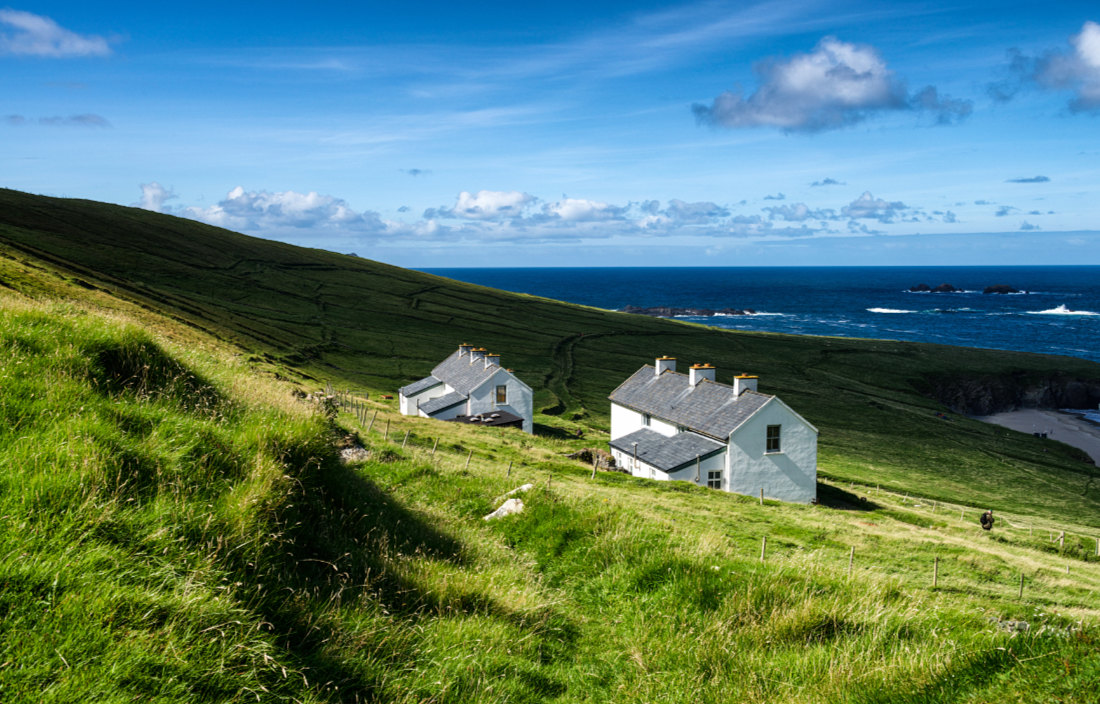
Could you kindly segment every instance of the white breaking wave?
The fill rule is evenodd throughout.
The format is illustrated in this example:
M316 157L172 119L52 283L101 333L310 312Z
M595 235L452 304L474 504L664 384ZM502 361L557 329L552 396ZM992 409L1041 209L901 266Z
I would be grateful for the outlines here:
M869 308L865 310L869 311L867 312L886 314L907 314L914 313L917 311L901 309L881 308Z
M1028 314L1039 315L1060 315L1083 316L1100 316L1099 312L1073 310L1069 309L1063 304L1051 309L1040 311L1027 311Z

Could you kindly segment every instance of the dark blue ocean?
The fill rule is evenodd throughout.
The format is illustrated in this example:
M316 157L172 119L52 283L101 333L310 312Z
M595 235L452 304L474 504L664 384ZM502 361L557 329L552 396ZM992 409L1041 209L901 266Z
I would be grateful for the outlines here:
M726 328L800 334L890 339L1068 355L1100 362L1100 266L1080 267L959 267L683 268L534 268L424 269L429 273L487 286L614 310L628 306L754 309L757 314L685 319ZM911 293L908 288L923 283L932 287L946 283L963 290L958 293ZM1023 292L1018 294L983 294L985 286L1007 284Z

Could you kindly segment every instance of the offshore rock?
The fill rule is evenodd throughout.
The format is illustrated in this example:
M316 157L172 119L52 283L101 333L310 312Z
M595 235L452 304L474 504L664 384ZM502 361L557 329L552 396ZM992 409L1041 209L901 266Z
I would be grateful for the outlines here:
M985 287L983 291L984 294L1010 294L1021 293L1018 289L1006 284L1000 284Z

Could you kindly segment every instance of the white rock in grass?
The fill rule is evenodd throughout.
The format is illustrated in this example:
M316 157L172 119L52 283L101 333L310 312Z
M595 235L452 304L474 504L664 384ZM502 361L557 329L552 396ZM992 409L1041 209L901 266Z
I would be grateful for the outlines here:
M487 521L522 512L525 507L521 499L509 499L493 512L483 517Z
M535 487L533 483L528 483L520 486L496 498L496 502L518 493L526 492Z

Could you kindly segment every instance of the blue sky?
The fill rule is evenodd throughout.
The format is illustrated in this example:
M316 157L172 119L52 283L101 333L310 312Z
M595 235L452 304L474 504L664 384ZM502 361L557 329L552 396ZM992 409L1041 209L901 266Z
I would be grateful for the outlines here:
M539 7L518 3L345 3L187 4L45 2L0 8L0 186L51 195L87 198L153 209L264 237L417 267L459 266L1100 264L1100 9L1093 3L757 2L561 2Z

